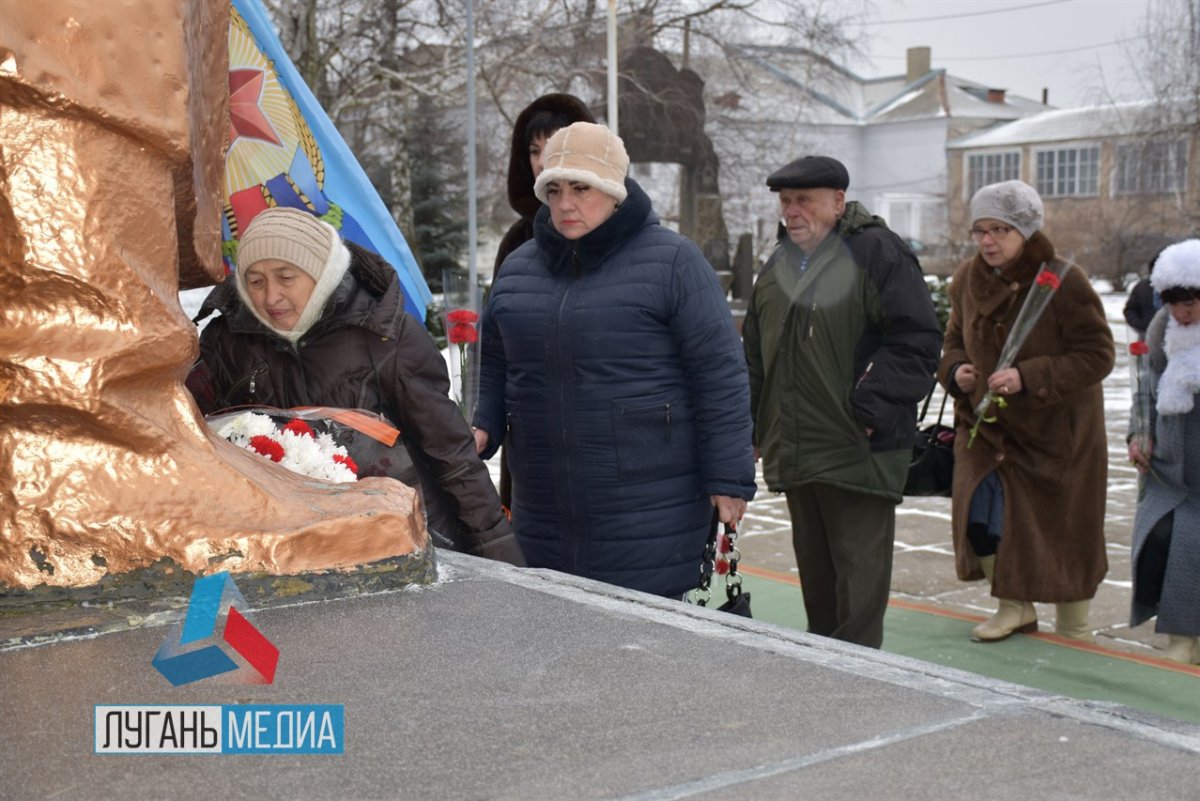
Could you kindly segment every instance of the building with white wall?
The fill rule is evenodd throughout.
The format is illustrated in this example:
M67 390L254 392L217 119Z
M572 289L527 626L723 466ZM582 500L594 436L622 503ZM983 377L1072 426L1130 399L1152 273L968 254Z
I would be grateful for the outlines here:
M843 160L852 176L848 196L885 218L899 235L926 243L934 252L956 242L950 228L947 144L967 134L1044 111L1044 104L932 68L929 47L909 48L906 74L867 79L803 49L747 45L734 48L736 68L713 71L704 76L709 112L708 130L721 159L721 186L730 233L752 230L763 247L773 234L776 215L774 198L764 191L765 175L790 160L813 152ZM944 272L948 265L929 263L926 268Z

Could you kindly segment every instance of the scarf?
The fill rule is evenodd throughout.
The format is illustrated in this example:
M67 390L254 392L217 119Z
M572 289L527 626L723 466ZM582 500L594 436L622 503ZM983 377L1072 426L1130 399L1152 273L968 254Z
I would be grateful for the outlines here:
M1161 415L1185 414L1193 411L1195 396L1200 390L1200 323L1184 326L1171 317L1168 321L1164 344L1168 362L1158 385L1157 411Z

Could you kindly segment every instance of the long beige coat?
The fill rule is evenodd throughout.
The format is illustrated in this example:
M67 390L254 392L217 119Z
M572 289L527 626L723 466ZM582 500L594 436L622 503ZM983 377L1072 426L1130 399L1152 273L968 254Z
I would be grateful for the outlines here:
M996 470L1005 491L1004 528L997 556L993 593L997 597L1034 602L1066 602L1091 599L1107 570L1103 531L1107 472L1107 450L1101 382L1114 365L1114 343L1101 302L1081 268L1072 265L1018 354L1015 364L1022 376L1025 391L1008 399L1008 408L995 411L997 422L984 423L973 446L967 449L974 408L986 391L986 377L993 373L1002 348L1041 263L1056 258L1051 241L1039 232L1031 237L1017 263L999 275L978 256L959 266L949 289L952 305L938 377L944 387L955 365L973 363L982 375L970 397L962 396L954 384L956 436L952 520L957 576L965 581L983 578L979 563L965 535L971 496L988 472Z

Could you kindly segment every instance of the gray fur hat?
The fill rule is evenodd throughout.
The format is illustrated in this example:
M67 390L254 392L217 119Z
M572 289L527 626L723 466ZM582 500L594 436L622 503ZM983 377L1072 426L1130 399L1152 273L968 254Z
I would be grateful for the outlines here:
M1042 200L1036 190L1031 186L1019 180L1011 180L985 186L979 189L972 198L970 205L972 223L982 219L997 219L1017 229L1026 240L1043 227L1044 219L1044 208Z

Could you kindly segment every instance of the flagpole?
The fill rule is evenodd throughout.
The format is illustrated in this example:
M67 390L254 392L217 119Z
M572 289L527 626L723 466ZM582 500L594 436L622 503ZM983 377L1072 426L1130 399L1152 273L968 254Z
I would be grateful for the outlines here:
M477 281L477 223L476 202L477 198L476 185L476 105L474 39L474 0L467 0L466 7L467 33L467 82L468 214L469 259L468 268L468 301L472 309L475 305Z
M617 71L617 23L616 0L608 0L607 51L607 83L608 89L607 120L608 126L614 133L618 133Z

